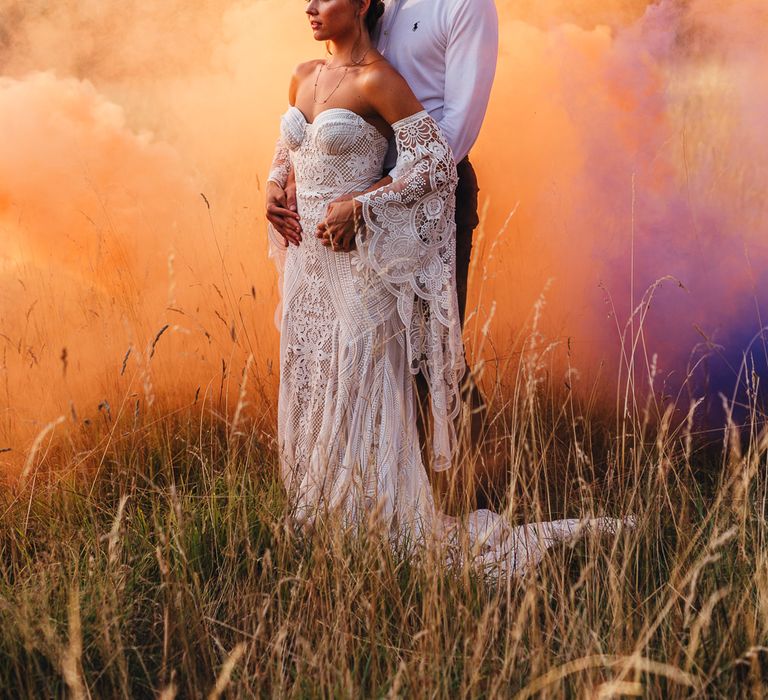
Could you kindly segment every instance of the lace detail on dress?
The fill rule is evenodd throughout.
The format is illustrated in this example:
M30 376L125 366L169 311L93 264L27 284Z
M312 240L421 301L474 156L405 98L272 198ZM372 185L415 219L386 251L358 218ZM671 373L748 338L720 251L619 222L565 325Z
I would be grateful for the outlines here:
M286 185L291 166L288 149L284 141L282 135L277 141L272 163L267 181L272 181L284 188Z
M280 234L268 223L269 255L277 266L280 300L275 315L275 323L280 329L285 285L284 276L289 253L298 255L312 272L305 282L309 287L314 277L332 274L319 263L318 254L325 263L330 254L338 284L349 295L364 297L374 319L387 314L392 303L378 279L372 279L370 270L360 264L358 253L344 254L328 252L314 237L315 228L324 218L328 203L349 192L365 190L381 177L388 141L375 127L350 110L339 108L324 109L311 124L297 107L291 106L281 119L280 132L272 167L277 183L284 187L290 168L294 169L297 186L297 204L304 234L302 247L307 254L291 252ZM356 305L344 304L343 312L352 323L359 322L365 314L355 316Z
M399 153L391 184L356 198L361 203L365 229L356 237L357 247L365 263L377 272L389 291L397 297L398 310L407 332L407 354L412 373L423 372L429 384L434 422L433 434L434 468L441 471L450 467L456 439L453 420L460 410L460 383L465 371L458 303L456 294L455 207L456 168L452 153L437 124L425 110L392 124Z
M387 354L386 334L397 335L383 324L391 317L395 302L377 279L372 279L369 271L356 264L360 256L330 251L313 235L330 202L348 192L364 190L381 177L382 165L388 145L387 139L356 113L341 109L324 110L310 125L298 108L291 107L281 120L281 141L285 146L297 181L297 205L304 233L300 246L285 247L279 234L270 227L270 255L275 259L280 275L281 304L276 316L281 332L281 382L278 411L281 460L286 484L293 493L298 508L311 520L311 510L323 504L352 502L363 492L374 498L376 475L371 447L379 440L381 415L396 413L398 400L380 389L381 380L400 387L402 381L387 376L389 369L381 353ZM355 471L355 479L364 485L361 490L345 488ZM374 410L361 410L372 395L376 398ZM392 433L399 437L397 424L391 425ZM351 431L358 439L346 439Z

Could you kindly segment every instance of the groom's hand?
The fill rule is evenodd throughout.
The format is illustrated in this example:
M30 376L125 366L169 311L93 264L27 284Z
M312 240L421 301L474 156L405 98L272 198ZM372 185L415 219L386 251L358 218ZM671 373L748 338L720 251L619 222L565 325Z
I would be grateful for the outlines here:
M267 219L284 239L287 246L292 243L298 247L302 239L301 235L302 231L300 223L300 218L296 210L295 187L295 181L291 188L290 181L284 190L276 183L270 180L267 184L266 204L267 208Z
M339 252L349 252L355 249L355 207L360 205L354 199L337 200L330 203L327 209L325 220L318 225L316 235L321 241L323 245Z
M296 188L295 171L291 168L290 168L285 188L287 207L290 211L297 212L298 210L297 205ZM299 229L301 232L301 226L299 223Z
M356 248L355 237L355 209L361 207L354 199L359 196L376 190L392 183L392 176L386 175L368 189L363 192L352 191L342 195L330 203L326 211L326 219L317 227L316 235L325 246L340 252L350 252Z

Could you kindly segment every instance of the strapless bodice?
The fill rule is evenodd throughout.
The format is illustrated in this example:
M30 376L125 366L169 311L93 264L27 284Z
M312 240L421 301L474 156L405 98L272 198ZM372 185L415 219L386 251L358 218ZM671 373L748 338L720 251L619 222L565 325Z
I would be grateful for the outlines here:
M281 119L281 136L289 151L295 174L298 196L305 201L315 199L327 201L352 191L363 191L382 177L384 159L388 148L388 141L377 129L360 115L350 110L342 108L332 108L320 112L312 123L308 122L302 111L292 105Z

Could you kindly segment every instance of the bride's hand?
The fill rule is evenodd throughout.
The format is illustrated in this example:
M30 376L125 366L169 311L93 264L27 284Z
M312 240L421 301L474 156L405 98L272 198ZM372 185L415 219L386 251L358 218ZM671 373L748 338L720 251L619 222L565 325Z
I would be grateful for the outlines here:
M323 245L332 249L337 252L349 252L355 249L355 209L360 206L353 198L341 201L337 200L331 203L328 207L325 220L317 226L316 235L321 241Z

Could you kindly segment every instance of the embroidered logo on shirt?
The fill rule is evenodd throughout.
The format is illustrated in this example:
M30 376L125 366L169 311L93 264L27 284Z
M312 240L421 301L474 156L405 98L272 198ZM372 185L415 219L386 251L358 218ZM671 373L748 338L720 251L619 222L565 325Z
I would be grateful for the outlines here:
M420 22L418 21L414 23L412 31L415 32L418 30Z

